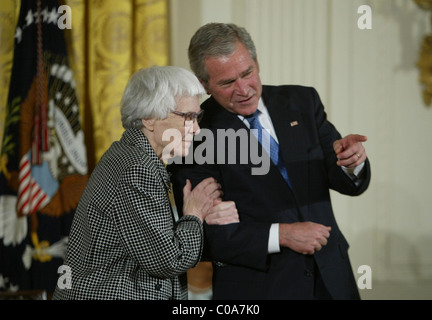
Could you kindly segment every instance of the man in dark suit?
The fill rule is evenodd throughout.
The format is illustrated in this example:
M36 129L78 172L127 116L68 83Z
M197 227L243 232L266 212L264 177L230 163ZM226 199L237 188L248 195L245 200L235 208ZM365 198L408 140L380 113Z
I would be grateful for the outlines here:
M187 177L195 184L211 175L222 185L225 200L236 202L240 220L238 224L205 227L208 255L213 264L213 299L360 299L348 255L348 243L339 229L332 210L329 191L333 189L343 194L354 196L359 195L367 189L370 179L370 167L363 144L367 137L360 135L349 135L343 138L332 124L327 120L325 111L317 92L312 88L297 86L262 86L259 75L259 66L253 41L245 29L232 24L211 23L200 28L193 37L189 47L189 58L192 69L211 96L201 106L205 113L201 123L202 137L195 140L194 163L169 165L175 190L181 191ZM258 154L254 153L254 134L261 132L263 142L271 145L260 150ZM279 159L266 162L263 156L278 148ZM257 121L273 136L264 138L266 130L256 126ZM242 139L241 130L248 132L247 144ZM180 191L175 199L181 202ZM275 148L270 139L277 141ZM248 153L247 162L243 156ZM238 142L233 148L233 140ZM211 152L209 146L216 148Z

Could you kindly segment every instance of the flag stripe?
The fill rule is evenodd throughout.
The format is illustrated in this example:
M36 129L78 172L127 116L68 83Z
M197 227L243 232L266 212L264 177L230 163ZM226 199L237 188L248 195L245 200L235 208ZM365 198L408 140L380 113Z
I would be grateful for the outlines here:
M49 198L39 185L34 179L31 174L31 164L26 154L23 158L21 162L19 174L18 202L18 212L22 215L26 215L31 214L35 212L42 206L49 202Z

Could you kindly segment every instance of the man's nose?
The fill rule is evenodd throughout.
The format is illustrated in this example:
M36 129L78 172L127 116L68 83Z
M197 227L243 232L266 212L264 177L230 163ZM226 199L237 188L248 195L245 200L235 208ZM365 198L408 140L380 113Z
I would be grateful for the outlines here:
M248 92L248 88L247 81L246 81L242 79L238 79L236 82L236 89L239 94L242 95L246 96Z

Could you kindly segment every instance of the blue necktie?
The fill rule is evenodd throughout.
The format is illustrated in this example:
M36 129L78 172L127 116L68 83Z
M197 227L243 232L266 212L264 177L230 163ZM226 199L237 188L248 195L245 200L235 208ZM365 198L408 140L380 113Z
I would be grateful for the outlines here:
M259 112L258 109L255 113L248 117L245 117L250 125L250 129L257 129L252 131L257 138L259 142L270 156L272 162L276 165L280 172L283 177L292 190L292 187L288 175L287 170L283 163L282 159L279 156L279 146L278 144L266 129L263 128L260 123L258 117ZM270 146L262 141L270 141ZM264 135L264 140L262 139Z

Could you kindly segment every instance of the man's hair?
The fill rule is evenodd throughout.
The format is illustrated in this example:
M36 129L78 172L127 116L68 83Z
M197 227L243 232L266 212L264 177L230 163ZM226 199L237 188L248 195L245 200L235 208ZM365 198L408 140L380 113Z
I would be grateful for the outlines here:
M245 29L234 24L216 23L210 23L203 26L199 29L197 31L191 39L188 52L190 67L195 74L204 84L208 84L209 76L205 64L205 60L210 57L221 57L230 55L235 51L237 43L242 43L249 52L252 58L257 62L257 57L255 45L250 35Z

